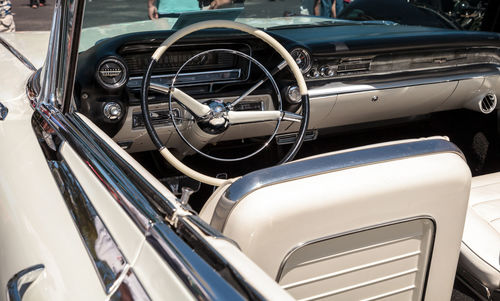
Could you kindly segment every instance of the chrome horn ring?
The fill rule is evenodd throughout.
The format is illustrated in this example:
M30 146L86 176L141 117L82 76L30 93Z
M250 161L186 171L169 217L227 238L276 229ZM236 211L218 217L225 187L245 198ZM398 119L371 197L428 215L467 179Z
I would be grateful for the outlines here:
M258 66L264 73L271 83L276 94L278 103L278 110L283 116L282 102L281 95L278 86L271 73L258 61L252 57L240 51L228 49L211 49L197 54L188 59L178 70L171 82L170 88L175 90L175 83L183 68L189 64L192 61L211 52L223 52L237 55L246 59ZM276 125L271 135L263 144L263 145L253 152L244 156L233 158L221 158L210 155L202 151L190 143L179 128L177 124L173 121L174 128L182 140L193 150L197 153L207 158L218 161L229 162L241 161L252 157L264 150L274 138L277 133L282 120L280 117L276 122ZM211 116L206 116L205 120L201 119L197 120L196 122L201 129L200 123L208 123L216 118L222 122L221 118L227 120L224 114L228 111L234 110L233 101L228 105L221 103L217 106L214 102L208 105L212 108ZM172 121L175 117L172 104L172 93L169 93L169 114ZM230 124L224 126L223 132L231 125ZM210 134L220 134L216 132L211 133L205 130L204 131ZM226 112L217 111L217 107ZM212 125L206 125L209 127Z

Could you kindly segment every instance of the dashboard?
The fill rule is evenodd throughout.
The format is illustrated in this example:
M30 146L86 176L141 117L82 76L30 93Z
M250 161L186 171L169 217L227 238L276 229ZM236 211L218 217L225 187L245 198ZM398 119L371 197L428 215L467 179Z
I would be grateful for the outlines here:
M438 111L466 108L485 114L492 112L497 106L497 96L500 91L500 36L492 33L469 32L410 26L360 25L354 26L335 26L286 28L269 31L292 54L304 75L309 90L311 105L310 138L314 139L318 129L332 128L432 113ZM262 85L237 105L236 110L271 110L277 108L281 99L284 110L296 113L300 110L300 96L293 77L287 68L275 72L282 59L268 45L253 37L230 30L206 30L188 37L171 47L158 63L153 71L152 82L169 86L173 84L201 102L216 98L226 102L234 100L262 78L262 71L243 56L252 56L272 73L280 90L276 94L269 81ZM78 110L87 116L125 148L132 152L148 150L154 148L145 131L140 108L140 89L144 73L153 52L173 32L159 32L127 34L104 40L80 54L75 87L75 99ZM169 96L151 91L148 99L153 123L169 147L183 145L176 137L169 111ZM263 136L273 131L272 121L233 127L218 137L207 139L195 137L200 147L207 143ZM188 128L192 119L188 111L173 102L174 122L182 129ZM298 127L292 123L283 121L276 141L286 143ZM190 150L179 147L179 153L187 155Z

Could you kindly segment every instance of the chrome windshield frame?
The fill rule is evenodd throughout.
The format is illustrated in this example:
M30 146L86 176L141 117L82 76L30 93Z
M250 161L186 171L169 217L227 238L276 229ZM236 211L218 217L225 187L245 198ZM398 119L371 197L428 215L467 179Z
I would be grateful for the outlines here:
M71 110L72 96L78 52L78 47L85 0L56 0L54 6L54 10L47 53L45 62L41 70L39 80L39 91L34 91L37 95L30 95L35 108L39 109L41 104L49 105L58 109L65 114ZM32 78L32 80L37 80L37 78Z

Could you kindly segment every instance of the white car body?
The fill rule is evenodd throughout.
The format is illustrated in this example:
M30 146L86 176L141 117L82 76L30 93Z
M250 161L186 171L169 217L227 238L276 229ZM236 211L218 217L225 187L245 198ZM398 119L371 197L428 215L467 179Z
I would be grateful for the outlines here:
M69 102L64 104L68 74L75 71L72 53L60 49L86 50L104 36L116 36L119 29L109 27L78 46L74 42L79 18L71 14L82 9L82 1L57 1L52 32L0 33L0 114L0 168L0 300L206 300L229 299L310 300L326 298L345 300L361 299L450 300L456 273L471 187L471 173L460 150L443 137L402 140L318 155L228 180L215 191L198 214L190 210L159 180L85 115L75 111ZM493 234L486 251L494 255L500 251L498 236ZM230 199L235 190L241 194L241 199ZM465 231L470 236L479 235L476 230ZM489 192L493 195L500 194L496 187ZM56 78L66 79L60 86ZM268 179L271 174L281 179Z

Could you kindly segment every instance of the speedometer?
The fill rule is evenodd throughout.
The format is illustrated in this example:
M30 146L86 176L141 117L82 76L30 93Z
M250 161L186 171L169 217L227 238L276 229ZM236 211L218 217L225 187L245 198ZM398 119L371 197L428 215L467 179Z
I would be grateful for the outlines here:
M299 68L303 74L307 73L311 68L312 64L312 61L310 53L306 50L302 48L294 48L290 53L291 55L295 60Z

